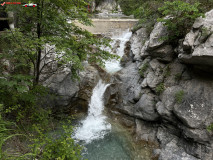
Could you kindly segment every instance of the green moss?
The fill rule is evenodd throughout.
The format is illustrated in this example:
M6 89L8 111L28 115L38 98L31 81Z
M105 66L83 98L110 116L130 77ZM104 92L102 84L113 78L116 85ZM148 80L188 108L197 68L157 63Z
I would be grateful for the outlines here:
M159 83L161 84L158 84L156 88L156 92L159 94L161 94L165 89L164 83Z
M175 76L175 80L177 81L181 80L182 74L181 73L177 73Z
M181 103L183 101L184 95L185 94L183 90L178 91L175 95L175 99L177 103Z
M171 74L171 69L169 65L167 65L165 70L164 75L165 78L170 76Z
M207 127L207 129L210 133L211 132L213 131L213 123Z
M144 78L144 75L147 70L149 66L149 63L147 61L145 64L140 67L139 72L139 74L142 75L140 76Z
M207 27L203 27L202 26L201 31L202 36L207 37L210 33L210 29L206 28Z

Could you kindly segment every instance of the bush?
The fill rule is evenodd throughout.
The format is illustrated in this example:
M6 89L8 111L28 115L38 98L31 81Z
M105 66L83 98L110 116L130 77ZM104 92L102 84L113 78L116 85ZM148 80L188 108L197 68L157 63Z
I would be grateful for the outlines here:
M176 102L180 104L183 100L184 96L184 94L185 94L183 90L178 91L175 95L175 98Z
M36 130L37 134L37 136L33 139L32 140L32 146L31 144L33 158L43 160L51 160L55 159L60 160L77 160L82 159L81 153L82 147L75 142L71 137L73 131L73 127L70 125L63 125L63 129L59 132L55 132L52 134L48 134L43 131L43 129L39 126L34 125L34 129Z
M149 66L148 62L146 63L142 66L141 67L139 70L139 72L140 76L144 78L144 75Z
M170 65L167 65L164 73L164 78L166 78L170 76L171 76L171 70Z
M213 123L207 127L207 129L209 132L213 131Z
M204 15L205 14L202 14L199 7L200 5L200 3L196 3L192 4L178 0L176 0L172 2L168 1L164 3L164 6L160 7L159 10L162 13L163 17L158 19L159 22L163 22L164 24L168 29L170 33L168 39L171 40L182 38L188 33L191 28L191 27L195 20L197 18ZM170 16L166 18L165 17L165 16Z
M165 89L164 83L159 83L161 84L158 84L156 88L156 92L159 94L161 94Z
M178 73L176 74L175 75L175 80L177 81L181 80L182 74L183 73Z

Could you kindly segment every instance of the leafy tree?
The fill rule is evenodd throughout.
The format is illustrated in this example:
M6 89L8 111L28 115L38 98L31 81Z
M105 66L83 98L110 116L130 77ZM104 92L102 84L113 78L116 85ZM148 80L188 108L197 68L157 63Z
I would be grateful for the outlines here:
M14 12L17 18L17 29L12 31L8 31L4 37L4 43L6 41L4 53L10 53L10 55L21 59L17 62L20 69L24 67L26 69L33 75L34 85L38 84L40 80L40 76L46 66L52 62L45 62L45 58L54 51L58 57L53 61L56 61L63 66L63 64L69 65L72 72L72 76L76 78L78 71L83 69L81 62L87 60L91 63L96 63L103 65L105 60L116 57L109 53L100 49L101 45L109 45L107 40L100 40L89 32L80 28L74 24L76 20L85 25L92 25L87 16L87 3L83 0L69 0L65 1L61 0L38 0L36 8L23 7L12 5L7 9ZM47 44L53 46L52 48L47 47Z
M168 38L171 40L175 40L176 39L181 38L190 30L193 23L194 23L195 19L204 15L200 12L199 7L200 3L196 3L192 4L178 0L176 0L172 2L169 1L165 2L163 6L159 8L159 11L162 12L163 18L159 18L158 21L163 22L170 32L170 34ZM167 16L166 18L164 17Z
M90 63L95 63L104 66L104 61L116 57L108 52L101 49L102 46L109 46L109 40L105 39L100 39L94 35L87 31L82 29L75 25L75 20L85 25L93 25L87 15L87 2L84 0L37 0L37 7L23 7L19 5L8 5L6 9L14 12L16 23L16 28L11 30L7 30L3 33L1 33L0 42L1 53L0 54L0 104L3 104L3 120L6 116L12 120L13 120L24 129L27 126L24 124L41 124L41 128L45 128L44 133L46 130L45 126L47 126L50 113L51 112L38 106L38 99L46 94L46 89L39 84L41 81L41 74L51 74L58 70L47 70L47 66L55 62L58 69L62 69L64 67L70 67L72 74L72 78L78 77L78 71L82 70L83 68L82 62L87 60ZM57 146L58 144L67 148L72 144L75 149L74 140L62 137L58 142L53 139L42 139L46 142L52 142L46 146L48 150L44 149L48 156L57 151L52 149L53 145ZM80 151L77 146L76 150L72 148L69 150L70 154L65 158L70 158L69 156L75 156L74 151L78 157ZM56 58L48 62L46 58L54 52L56 54ZM65 159L59 153L58 158ZM66 140L69 140L69 143L65 144ZM29 2L26 0L22 2ZM62 150L66 151L64 147Z
M23 7L19 5L8 5L7 11L13 11L16 18L16 28L12 30L8 30L1 34L1 39L0 48L4 49L0 56L0 92L1 94L0 101L11 116L19 120L28 117L35 117L34 114L39 115L38 110L38 105L35 103L39 96L45 95L44 88L38 85L41 79L39 75L44 74L51 75L58 70L51 70L46 67L55 62L57 69L61 69L64 67L70 67L72 74L72 78L78 77L78 71L83 69L82 61L86 60L90 63L96 63L100 65L104 65L104 61L116 57L108 52L101 49L103 45L109 46L109 40L98 38L87 31L82 29L75 25L75 21L77 20L85 25L92 25L90 20L87 16L87 3L83 0L37 0L37 7ZM53 52L56 54L56 58L49 61L47 59Z

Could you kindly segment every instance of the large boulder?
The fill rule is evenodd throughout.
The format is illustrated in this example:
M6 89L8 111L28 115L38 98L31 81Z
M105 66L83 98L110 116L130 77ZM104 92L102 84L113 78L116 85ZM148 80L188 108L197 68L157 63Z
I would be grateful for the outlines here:
M157 22L154 27L153 31L151 32L148 46L148 50L153 50L161 46L167 42L165 38L167 35L168 37L168 31L167 29L162 22Z
M213 10L210 11L206 13L204 18L201 17L196 20L191 31L187 34L184 41L182 45L182 49L180 49L178 57L182 62L192 64L196 66L213 66L213 51L212 53L213 45ZM205 67L205 68L206 72L210 70ZM204 67L200 67L203 68L204 68Z
M212 122L213 110L213 102L212 98L213 82L210 80L203 80L194 79L192 80L183 82L181 85L183 89L184 93L182 101L182 103L175 105L174 108L173 112L187 127L192 128L198 129L205 128Z
M66 110L69 108L74 110L77 109L81 109L86 112L88 105L89 101L92 94L92 91L95 86L100 78L99 73L99 72L96 68L96 67L90 65L86 65L84 70L79 74L80 80L76 80L72 79L72 76L70 71L67 67L67 69L59 70L43 81L42 84L50 89L50 91L56 96L52 99L50 99L53 108L57 110L57 109L61 109L65 108Z
M167 62L171 62L173 58L174 54L174 52L172 46L167 44L167 39L165 38L169 36L169 33L167 27L161 22L157 22L155 25L153 30L150 35L149 40L145 41L143 46L141 50L141 56L144 57L150 56L159 60Z
M155 102L155 95L151 93L147 93L149 94L143 94L139 101L138 101L134 107L135 107L134 116L141 119L149 121L154 121L158 120L159 116L157 112L156 113Z
M142 28L138 30L134 33L133 34L130 40L131 46L131 51L133 55L135 61L136 60L140 60L140 55L141 49L145 43L148 38L148 36L146 28Z

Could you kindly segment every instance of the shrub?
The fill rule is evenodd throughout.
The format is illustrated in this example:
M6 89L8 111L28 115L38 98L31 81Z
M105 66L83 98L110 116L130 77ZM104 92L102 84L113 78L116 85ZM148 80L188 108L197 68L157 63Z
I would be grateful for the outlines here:
M156 92L159 94L161 94L165 89L164 83L159 83L161 84L158 84L156 88Z
M171 70L170 65L167 65L164 73L164 78L169 77L171 74Z
M148 62L147 62L142 66L141 67L139 70L139 74L142 75L140 76L144 78L144 75L149 66Z
M81 153L82 147L75 142L71 137L73 131L73 127L70 125L63 125L62 128L61 132L55 132L52 134L47 134L37 125L34 126L34 127L37 133L37 136L33 139L32 140L32 146L31 144L32 150L32 154L34 158L44 160L49 160L53 159L62 160L77 160L82 159Z
M207 127L207 129L209 132L213 131L213 123Z
M175 73L175 80L177 81L181 80L182 74L181 73L177 73L176 75Z
M177 103L181 103L183 101L184 95L185 94L183 90L178 91L175 95L175 99Z
M168 1L164 3L164 6L160 7L159 10L162 13L163 17L164 18L158 18L159 23L160 22L163 22L168 29L170 33L169 37L167 38L170 40L181 38L187 33L188 33L191 28L192 24L194 23L195 19L204 15L200 12L199 5L200 7L200 3L197 2L192 4L183 1L177 0L176 0L172 2ZM170 16L166 18L165 17L165 16Z

